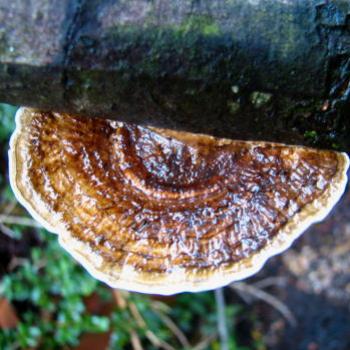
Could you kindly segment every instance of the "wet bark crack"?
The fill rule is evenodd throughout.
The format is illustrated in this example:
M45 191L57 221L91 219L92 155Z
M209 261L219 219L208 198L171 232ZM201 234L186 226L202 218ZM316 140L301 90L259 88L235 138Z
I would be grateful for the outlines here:
M81 19L84 7L88 0L78 0L76 1L71 1L71 6L74 7L68 27L66 33L63 46L63 57L62 64L63 68L62 73L62 79L63 99L65 105L69 100L68 92L69 88L69 73L68 71L70 63L70 56L73 45L77 34L80 28L81 23ZM68 5L67 12L67 18L69 15L69 11L72 11Z

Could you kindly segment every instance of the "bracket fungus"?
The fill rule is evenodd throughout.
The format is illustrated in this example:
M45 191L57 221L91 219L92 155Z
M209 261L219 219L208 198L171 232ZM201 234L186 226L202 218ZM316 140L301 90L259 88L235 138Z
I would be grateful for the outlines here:
M170 294L186 291L199 291L216 288L252 275L260 269L268 258L285 250L311 224L321 220L328 214L343 192L347 181L346 173L349 162L345 153L272 143L221 139L205 135L146 127L102 119L91 119L50 112L43 112L21 107L16 116L17 127L12 137L9 154L11 185L18 199L45 228L58 234L60 243L95 277L114 287L147 293Z

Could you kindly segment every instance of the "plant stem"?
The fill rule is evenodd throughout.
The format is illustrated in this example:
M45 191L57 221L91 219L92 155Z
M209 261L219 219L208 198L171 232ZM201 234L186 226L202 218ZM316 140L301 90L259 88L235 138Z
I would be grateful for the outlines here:
M31 227L38 228L42 228L43 226L34 220L27 217L18 216L14 216L10 215L0 214L0 223L7 224L14 224Z
M215 290L215 296L217 308L217 318L218 330L221 346L221 350L229 350L228 337L227 325L226 321L225 308L225 301L223 292L223 288L220 288Z
M286 304L285 304L275 296L253 285L248 284L244 282L237 282L230 285L230 287L241 295L246 294L250 295L269 304L281 313L292 326L296 326L297 322L293 314Z

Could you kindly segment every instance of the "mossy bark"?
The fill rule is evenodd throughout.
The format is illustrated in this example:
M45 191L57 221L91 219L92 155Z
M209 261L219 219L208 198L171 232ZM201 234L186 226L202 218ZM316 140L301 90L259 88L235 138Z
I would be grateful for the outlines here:
M105 117L242 139L260 139L350 150L350 118L349 114L350 94L350 5L348 1L290 0L286 1L266 0L201 0L159 0L155 1L137 0L120 1L74 0L56 1L36 0L24 14L20 3L0 5L0 100L16 104L22 104L95 116ZM12 16L3 15L8 10Z

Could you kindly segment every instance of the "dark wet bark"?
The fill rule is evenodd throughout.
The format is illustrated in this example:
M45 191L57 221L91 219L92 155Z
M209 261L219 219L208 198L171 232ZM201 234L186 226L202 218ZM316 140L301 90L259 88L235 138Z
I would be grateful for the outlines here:
M29 2L0 0L0 101L90 115L104 116L141 123L208 133L234 138L270 140L350 150L350 84L350 4L346 1L292 0L284 1L266 0L254 1L238 0L175 0L90 1L84 0L37 0Z

